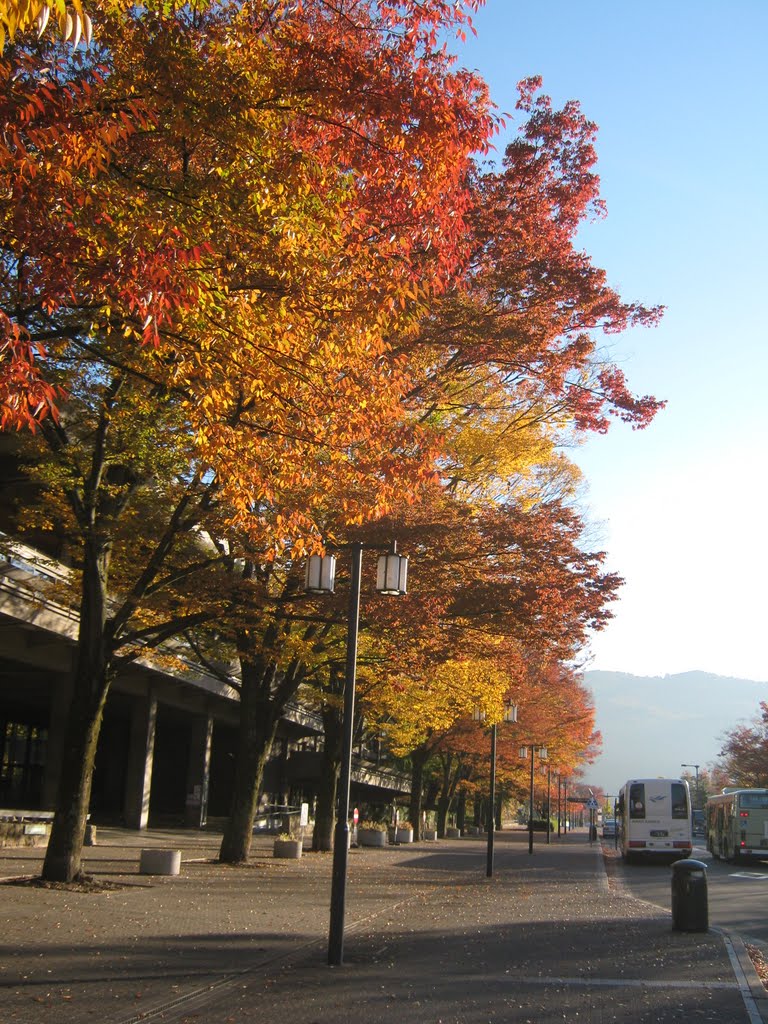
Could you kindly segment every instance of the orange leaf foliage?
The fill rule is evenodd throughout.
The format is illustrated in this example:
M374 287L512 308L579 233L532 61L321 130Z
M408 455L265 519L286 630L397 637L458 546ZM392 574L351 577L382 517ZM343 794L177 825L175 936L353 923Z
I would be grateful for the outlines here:
M118 366L177 397L201 462L216 474L235 523L280 542L316 532L323 508L333 501L352 523L390 508L396 496L417 490L433 471L433 436L402 403L413 384L406 360L389 352L392 332L407 336L421 279L436 292L457 274L465 254L470 154L485 147L494 128L485 86L477 77L455 69L444 51L433 47L435 34L467 22L459 6L438 0L335 8L319 0L288 4L256 2L169 14L146 9L127 19L106 11L100 26L99 68L85 56L58 66L54 85L39 51L21 49L3 59L2 72L11 89L3 110L7 143L0 168L23 216L4 214L0 227L9 277L1 308L31 344L16 357L36 355L38 379L66 386L71 351L103 366ZM15 392L4 413L8 426L35 419L40 399L17 371L6 385Z

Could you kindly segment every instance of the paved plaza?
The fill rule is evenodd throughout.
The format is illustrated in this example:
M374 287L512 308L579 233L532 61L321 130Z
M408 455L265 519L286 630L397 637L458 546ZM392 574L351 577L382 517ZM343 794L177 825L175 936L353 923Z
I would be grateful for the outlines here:
M530 856L525 832L496 833L494 877L486 878L485 837L349 851L344 965L331 968L326 964L331 855L306 853L297 861L273 859L271 838L257 837L248 866L230 867L216 863L219 837L208 833L150 831L144 834L100 828L96 846L85 849L86 870L97 884L86 891L25 884L20 879L40 873L41 850L0 850L0 877L15 881L1 886L0 1024L140 1024L252 1024L288 1020L295 1024L338 1024L356 1019L371 1024L454 1024L582 1022L760 1024L768 1019L764 992L738 936L721 932L689 933L672 930L670 911L633 899L606 875L599 845L578 832L547 844L540 835ZM152 876L139 874L140 849L150 847L183 851L179 876Z

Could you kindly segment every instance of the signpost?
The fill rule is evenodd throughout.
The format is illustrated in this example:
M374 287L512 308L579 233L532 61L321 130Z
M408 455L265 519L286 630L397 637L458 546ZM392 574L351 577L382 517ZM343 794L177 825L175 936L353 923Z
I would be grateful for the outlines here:
M598 804L594 796L591 796L585 803L586 808L589 810L589 840L590 846L596 837L596 832L595 813L598 808Z

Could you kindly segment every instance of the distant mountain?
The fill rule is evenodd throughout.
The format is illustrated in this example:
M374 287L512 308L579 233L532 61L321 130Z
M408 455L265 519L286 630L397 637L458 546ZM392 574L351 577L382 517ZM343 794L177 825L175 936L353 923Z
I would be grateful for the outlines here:
M627 779L634 777L680 776L682 763L699 764L703 769L718 758L724 731L749 720L759 713L759 701L768 699L768 684L695 671L661 677L643 677L619 672L587 671L584 678L594 697L597 727L603 736L602 755L585 770L585 780L614 795Z

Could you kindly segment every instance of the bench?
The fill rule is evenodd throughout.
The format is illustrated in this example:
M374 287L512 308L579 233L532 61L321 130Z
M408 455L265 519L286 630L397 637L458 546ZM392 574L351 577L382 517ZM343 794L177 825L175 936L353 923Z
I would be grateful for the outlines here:
M46 811L14 809L0 809L0 847L13 847L38 846L47 844L51 824L54 816L54 811Z

